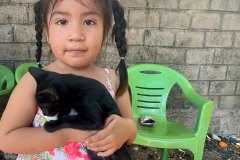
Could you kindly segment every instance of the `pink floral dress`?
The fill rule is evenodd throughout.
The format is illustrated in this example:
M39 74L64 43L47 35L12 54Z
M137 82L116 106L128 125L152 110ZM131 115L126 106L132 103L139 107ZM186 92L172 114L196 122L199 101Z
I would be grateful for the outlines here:
M19 154L16 160L90 160L90 159L85 148L82 143L78 142L71 142L62 147L54 148L54 149L43 152L36 154ZM51 117L44 116L40 108L39 108L34 118L33 123L33 127L39 127L44 125L44 123L50 120L56 120L57 118L57 116ZM110 93L113 96L111 97L115 97L115 93L114 92L111 84L111 80L110 73L108 69L104 69L105 71L107 83L107 88Z

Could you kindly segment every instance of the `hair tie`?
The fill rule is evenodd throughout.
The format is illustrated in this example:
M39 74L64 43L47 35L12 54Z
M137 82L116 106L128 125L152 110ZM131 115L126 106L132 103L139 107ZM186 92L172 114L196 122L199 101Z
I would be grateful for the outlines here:
M121 57L120 56L121 60L125 60L125 57Z
M37 62L38 68L43 68L40 62Z

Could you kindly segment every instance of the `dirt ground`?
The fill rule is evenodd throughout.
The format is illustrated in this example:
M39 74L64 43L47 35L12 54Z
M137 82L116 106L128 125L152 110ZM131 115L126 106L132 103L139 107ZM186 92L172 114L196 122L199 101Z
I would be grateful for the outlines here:
M130 153L133 159L134 160L160 160L161 150L156 148L147 147L137 146L139 145L134 145L130 147ZM188 151L184 150L171 150L168 160L193 160L193 154ZM204 151L203 160L223 160L221 156L218 152L214 151L210 151L206 149Z

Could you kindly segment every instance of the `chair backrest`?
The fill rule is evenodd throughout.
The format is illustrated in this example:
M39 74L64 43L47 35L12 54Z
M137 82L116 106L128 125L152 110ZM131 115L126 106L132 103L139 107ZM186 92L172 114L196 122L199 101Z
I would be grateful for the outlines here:
M33 63L25 63L21 64L16 68L15 75L16 82L18 83L22 77L22 76L28 72L28 68L31 67L38 67L37 63L31 62Z
M13 72L7 67L3 65L0 65L0 95L4 95L10 93L13 89L15 85L15 80Z
M133 116L143 116L148 115L159 119L166 120L166 109L167 99L170 92L173 86L177 84L186 89L189 88L193 89L191 85L186 78L176 71L168 67L155 64L137 64L139 65L132 66L128 68L129 84L131 89L133 113L138 115Z

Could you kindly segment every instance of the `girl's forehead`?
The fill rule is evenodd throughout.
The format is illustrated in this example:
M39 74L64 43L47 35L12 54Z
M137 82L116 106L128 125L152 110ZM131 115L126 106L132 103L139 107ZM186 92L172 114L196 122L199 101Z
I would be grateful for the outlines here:
M53 0L48 9L48 11L45 24L47 24L48 27L52 18L55 14L56 13L64 13L69 14L76 15L76 13L80 12L84 13L85 12L91 13L100 16L98 17L102 17L103 16L102 9L99 4L99 1L97 0ZM85 9L83 8L84 6L85 8ZM86 11L83 11L84 10Z
M68 2L69 3L70 1L74 1L90 9L91 10L93 10L97 12L101 13L101 9L102 10L100 6L99 4L98 6L97 0L56 0L55 3L54 1L50 7L50 10L54 11L54 10L62 8L64 8ZM72 5L69 7L80 7L77 5Z

